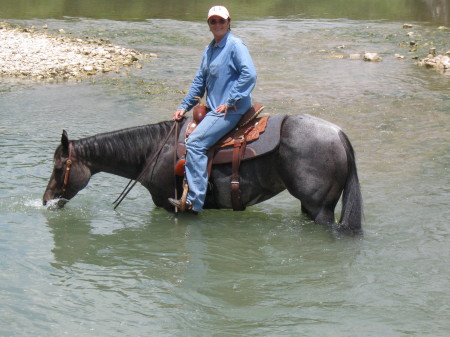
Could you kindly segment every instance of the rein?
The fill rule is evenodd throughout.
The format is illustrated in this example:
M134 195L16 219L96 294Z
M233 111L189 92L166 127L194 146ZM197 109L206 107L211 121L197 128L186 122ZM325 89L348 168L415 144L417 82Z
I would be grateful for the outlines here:
M66 162L65 174L64 179L61 196L66 192L69 180L70 173L72 162L73 164L72 157L72 153L73 147L72 143L69 143L69 154L68 159Z
M160 153L162 149L167 142L170 136L176 128L178 134L178 121L174 121L174 122L169 132L165 137L161 144L157 150L153 155L147 162L145 166L139 175L135 180L133 184L131 184L133 180L132 178L119 196L113 203L114 205L115 203L114 209L116 209L125 198L131 190L140 180L147 171L152 163L153 163ZM177 135L175 137L177 140Z

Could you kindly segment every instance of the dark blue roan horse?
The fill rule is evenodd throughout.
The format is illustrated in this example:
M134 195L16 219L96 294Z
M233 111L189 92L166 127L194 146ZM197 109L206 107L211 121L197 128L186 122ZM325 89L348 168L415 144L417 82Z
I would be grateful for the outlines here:
M301 202L301 210L317 223L334 226L339 229L352 231L356 233L361 232L362 208L362 199L355 161L354 151L347 137L339 127L322 119L307 115L287 115L280 129L281 136L279 146L272 152L241 163L240 172L241 199L245 207L267 200L286 189ZM91 176L99 172L106 172L130 179L136 179L146 165L146 161L157 149L171 130L173 120L154 124L135 127L76 140L70 142L65 131L54 155L54 169L43 197L44 204L51 200L58 199L62 205L74 196L87 185ZM173 211L167 199L175 195L174 162L174 140L172 135L163 147L159 155L139 181L150 193L155 205ZM230 189L231 164L213 165L210 178L212 189L205 202L205 208L232 208ZM335 223L334 210L342 194L342 209L339 223ZM64 172L70 167L70 176Z

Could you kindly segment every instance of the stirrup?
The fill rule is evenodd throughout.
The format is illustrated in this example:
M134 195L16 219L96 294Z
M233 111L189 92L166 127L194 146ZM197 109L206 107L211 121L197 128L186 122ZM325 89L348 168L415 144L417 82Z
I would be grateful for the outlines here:
M181 200L172 199L174 198L168 198L169 202L175 207L177 208L182 212L187 212L195 214L197 214L199 213L195 211L191 208L193 207L190 201L188 200L184 202L180 199ZM182 207L183 203L184 203L184 207Z

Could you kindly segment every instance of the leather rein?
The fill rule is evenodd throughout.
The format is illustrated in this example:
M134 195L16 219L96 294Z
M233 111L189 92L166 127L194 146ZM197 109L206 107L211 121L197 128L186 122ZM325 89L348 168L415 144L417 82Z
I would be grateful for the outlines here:
M156 160L162 149L167 142L174 130L176 130L175 139L175 145L178 137L178 129L179 121L174 121L174 122L170 130L162 142L157 150L153 155L147 162L145 166L139 175L135 180L133 184L131 184L133 180L132 178L117 199L112 203L115 204L114 209L116 209L125 198L131 190L140 180L147 171L151 164ZM176 154L176 150L175 151Z
M131 179L130 181L117 199L112 203L115 204L115 210L125 198L131 190L147 171L149 167L155 160L168 140L173 131L176 130L175 142L178 137L178 121L175 121L172 126L169 132L166 136L157 150L153 155L150 160L148 160L144 168L131 186L130 185L134 179ZM69 155L65 167L65 171L62 189L60 199L66 191L68 186L70 175L71 167L73 163L72 156L73 151L73 147L72 142L69 142Z

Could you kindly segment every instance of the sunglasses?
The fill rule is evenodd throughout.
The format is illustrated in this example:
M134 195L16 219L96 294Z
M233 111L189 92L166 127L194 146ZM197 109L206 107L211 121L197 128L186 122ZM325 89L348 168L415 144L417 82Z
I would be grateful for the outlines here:
M225 24L226 20L222 18L220 19L213 19L209 20L209 24L212 25L216 25L217 23L224 24Z

